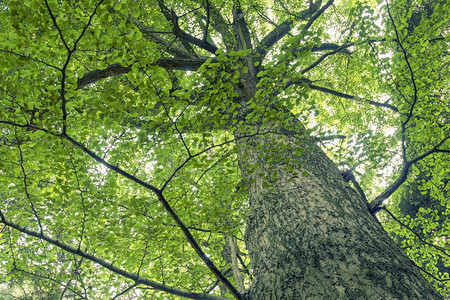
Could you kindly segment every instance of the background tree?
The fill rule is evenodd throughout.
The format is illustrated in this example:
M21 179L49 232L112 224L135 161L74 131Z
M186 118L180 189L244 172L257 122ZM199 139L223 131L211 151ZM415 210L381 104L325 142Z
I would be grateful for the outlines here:
M449 1L408 2L344 1L167 1L101 0L97 1L1 0L0 87L1 160L0 165L3 281L12 283L19 282L47 295L84 299L148 298L235 299L334 299L437 299L449 294L448 255L448 165L450 136L448 90ZM420 190L431 197L434 203L413 211L400 209ZM379 223L405 247L410 261ZM441 296L426 280L425 276L441 292ZM406 226L423 232L413 234Z

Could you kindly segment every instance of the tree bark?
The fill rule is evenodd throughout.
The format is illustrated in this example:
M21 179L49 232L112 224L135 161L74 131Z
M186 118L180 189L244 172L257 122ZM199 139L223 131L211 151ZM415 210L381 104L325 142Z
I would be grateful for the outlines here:
M272 134L245 139L241 139L238 143L241 171L246 180L252 182L248 189L250 205L246 233L246 244L251 258L253 273L255 279L248 293L249 299L353 299L442 299L435 289L429 284L416 267L384 230L376 218L369 213L366 202L344 181L334 163L313 143L305 141L300 144L287 136ZM284 159L278 162L270 161L271 152L257 149L279 148L280 143L292 148L283 152L283 157L299 158L301 165L296 171L300 174L291 181L292 173L287 171ZM278 174L278 180L268 188L264 186L264 176L272 176L275 170ZM262 162L255 172L251 173L249 167ZM300 147L305 149L301 155L294 154ZM309 174L302 177L304 170Z

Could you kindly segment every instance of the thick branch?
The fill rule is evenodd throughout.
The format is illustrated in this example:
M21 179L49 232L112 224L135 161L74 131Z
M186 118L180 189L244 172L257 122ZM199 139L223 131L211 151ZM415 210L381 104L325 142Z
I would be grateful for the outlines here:
M78 89L82 89L88 85L96 82L103 79L127 73L131 71L131 66L124 67L119 63L109 65L106 69L102 70L94 70L89 72L85 74L82 78L78 79L77 84ZM175 70L196 71L208 58L160 58L153 64L163 68L167 70ZM316 52L330 50L334 50L345 47L334 44L328 43L324 43L318 47L313 47L311 51ZM386 106L381 104L377 106ZM375 102L370 104L376 105ZM396 108L393 110L398 111Z
M334 0L330 0L323 6L319 9L319 7L322 2L322 0L318 0L317 2L313 3L310 0L310 5L309 12L312 16L303 28L301 33L302 35L306 33L306 32L319 17L324 13L326 9L333 4Z
M290 19L288 19L283 22L270 32L267 36L263 38L259 47L257 47L256 51L258 55L258 59L261 60L264 58L273 45L279 41L281 39L287 34L289 33L293 26L292 26L294 22Z
M173 29L173 33L182 40L186 42L197 46L213 54L218 50L218 48L205 40L199 39L187 33L180 28L178 22L178 17L173 10L169 10L169 9L165 4L163 0L157 0L162 12L167 20L172 23Z
M221 35L223 43L224 43L228 51L234 51L236 50L235 45L235 41L226 21L220 13L218 9L212 4L214 3L209 3L212 24L215 30Z
M328 136L318 136L312 137L313 140L319 142L327 141L332 140L340 139L344 139L348 136L342 135L330 135Z
M106 69L102 70L94 70L85 74L84 75L83 77L77 80L77 87L78 89L82 89L87 86L87 85L92 84L102 79L118 75L125 74L131 71L131 66L125 67L121 66L121 64L117 63L115 64L109 65Z
M236 40L239 41L242 39L244 43L243 48L246 50L251 50L251 53L247 57L248 61L247 65L248 65L249 72L252 77L255 77L256 73L254 66L253 55L253 47L247 23L244 17L244 13L240 7L240 3L238 1L235 7L234 12L234 16Z
M238 288L241 293L245 293L244 281L243 277L238 267L237 258L237 249L236 245L232 236L228 236L228 245L230 249L231 265L235 279Z
M403 166L400 176L388 187L382 193L369 203L368 208L371 213L375 213L379 208L382 205L383 201L390 197L406 180L411 165L412 164L408 163Z
M213 54L215 54L218 49L216 46L208 42L209 41L204 41L186 33L186 32L182 30L177 26L178 27L174 27L174 34L181 39L187 42L197 46Z
M371 213L377 211L382 204L384 200L388 198L406 181L409 170L412 165L416 163L425 158L433 153L440 152L439 147L446 141L450 138L449 134L448 136L441 140L438 144L428 151L417 157L409 161L404 161L403 167L401 173L397 179L378 196L374 200L369 203L369 209Z
M244 13L240 7L237 7L236 10L235 17L235 21L237 24L245 44L245 49L253 49L252 43L251 41L250 32L244 17Z
M191 299L212 300L225 300L226 298L205 294L197 293L186 291L169 286L150 280L141 277L135 274L133 274L117 267L96 256L87 253L76 248L71 247L59 241L42 234L29 230L7 220L1 212L0 214L0 222L25 234L45 241L64 250L65 251L82 257L102 266L116 274L132 280L137 284L145 285L151 287L156 290Z
M356 179L353 175L351 179L350 179L356 189L366 204L367 202L367 198L364 192L357 181L356 180Z
M77 84L77 88L81 89L102 79L128 73L132 70L131 66L124 67L119 63L109 65L106 69L102 70L94 70L85 74L82 78L78 79ZM178 70L195 71L208 59L204 58L193 59L173 58L162 58L158 60L153 64L163 68L167 70Z
M207 14L206 18L206 22L204 31L203 36L203 41L206 41L208 36L208 32L210 23L210 4L209 0L206 0L206 14Z
M352 45L350 44L344 45L340 45L332 43L323 43L319 46L314 45L310 52L317 52L324 51L341 49L340 52L348 54L352 53L349 50L345 49ZM299 50L301 52L307 49L305 48L303 48Z
M343 178L346 182L350 182L351 181L359 194L366 204L367 202L367 198L364 192L357 181L353 173L353 169L349 169L345 171L341 173L341 174Z

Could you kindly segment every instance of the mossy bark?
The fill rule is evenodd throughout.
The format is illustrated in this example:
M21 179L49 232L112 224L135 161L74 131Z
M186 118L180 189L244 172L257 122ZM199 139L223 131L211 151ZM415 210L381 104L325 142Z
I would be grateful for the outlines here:
M249 298L258 300L311 299L443 299L427 281L418 269L388 235L374 216L370 214L364 201L343 179L334 163L327 157L323 151L311 143L294 143L286 136L272 134L252 138L242 139L238 144L241 159L240 163L243 176L251 183L248 188L250 205L246 233L246 244L251 258L253 273L255 279L248 293ZM269 160L273 145L284 145L288 150L283 151L283 156L291 156L291 160L299 157L301 166L296 170L300 175L293 178L292 172L287 171L284 160L277 162ZM276 170L278 177L277 181L272 183L269 189L265 183L265 176L271 177ZM300 156L294 155L295 149L300 147L306 149ZM257 165L261 162L255 172L249 172L251 166ZM306 177L301 175L303 171L307 171Z

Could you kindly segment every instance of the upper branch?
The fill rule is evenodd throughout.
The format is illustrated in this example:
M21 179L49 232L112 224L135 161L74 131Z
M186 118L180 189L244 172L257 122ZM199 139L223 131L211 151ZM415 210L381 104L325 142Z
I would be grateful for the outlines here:
M51 9L47 0L44 0L46 7L51 19L52 19L53 24L56 28L63 43L63 44L67 50L68 51L70 52L71 51L63 36L62 31L58 24L56 20L56 18Z
M334 0L329 0L322 8L318 9L322 1L320 0L318 0L319 4L310 2L311 3L309 11L309 14L313 14L312 16L302 30L302 34L308 30L311 26L323 13L327 8L333 4Z
M204 32L203 37L203 41L206 41L208 36L208 32L210 23L210 5L209 0L206 0L206 15L207 13L206 19L206 23Z
M244 17L244 13L243 12L239 4L239 6L235 7L235 16L234 14L235 21L241 34L244 41L245 47L245 49L253 49L252 44L248 27Z
M233 8L234 22L234 28L235 32L236 40L239 50L243 49L247 50L251 50L251 53L247 56L248 60L248 66L249 72L252 77L255 77L256 73L254 66L253 55L253 47L247 23L244 17L244 13L240 6L240 2L238 0ZM242 46L241 38L243 42Z
M95 14L98 8L104 0L100 0L95 7L92 13L89 17L89 19L87 23L84 27L78 38L74 42L72 50L69 47L63 36L61 28L58 25L56 19L49 6L47 0L45 0L46 6L54 25L57 29L59 33L61 39L64 45L67 50L67 57L65 62L61 70L61 84L60 95L62 103L61 107L63 119L62 132L64 134L66 133L67 125L67 115L66 105L67 101L65 97L66 89L66 82L67 76L66 71L68 67L74 52L76 51L76 48L81 39L90 25Z
M260 44L256 51L261 61L267 54L271 47L288 34L293 27L295 21L307 20L305 19L315 13L311 18L307 24L308 29L316 19L335 1L333 0L329 0L321 9L317 10L319 6L317 3L321 3L321 0L319 0L315 3L310 4L315 8L311 7L303 11L296 17L284 21L263 38Z
M403 45L400 40L399 34L396 26L390 11L389 4L388 0L386 0L387 10L390 19L394 29L396 36L396 41L397 43L400 47L406 63L408 67L410 74L413 87L414 94L413 95L413 102L411 106L410 111L408 115L406 120L403 122L403 125L406 125L412 117L414 108L416 103L417 103L418 97L417 92L418 94L414 73L410 64L407 53Z
M407 116L406 120L401 122L402 134L402 140L401 145L402 149L403 167L400 176L384 191L369 204L369 210L373 213L379 209L385 199L386 199L391 195L406 181L409 170L411 166L433 153L440 152L444 152L446 151L439 148L444 142L450 138L450 135L441 140L438 144L428 151L413 159L408 161L407 157L405 141L406 126L413 115L414 108L418 100L418 91L414 74L408 58L407 52L400 40L399 34L393 18L390 11L388 0L386 0L387 11L396 35L396 41L400 48L409 71L414 93L413 94L413 101Z
M382 209L388 213L395 221L412 233L419 239L421 243L425 244L434 248L442 253L446 256L450 258L450 253L447 252L447 249L444 248L429 242L428 242L424 239L416 232L397 218L385 207L382 207Z
M187 33L180 28L178 22L179 18L174 11L169 9L165 4L163 0L157 0L162 12L167 20L172 23L173 28L173 32L177 37L186 42L197 46L213 54L218 50L218 48L205 40L199 39Z
M172 46L173 43L166 40L157 34L172 34L172 32L167 32L155 31L141 23L141 22L134 18L130 18L131 22L135 25L144 36L152 40L156 43L162 48L164 52L170 53L178 58L194 58L195 56L186 51L177 48Z
M82 300L83 296L80 292L75 289L70 287L70 281L71 283L70 279L67 284L63 283L63 282L51 277L50 275L46 274L42 274L31 272L21 269L16 266L15 265L14 270L15 271L20 272L31 276L40 278L54 282L60 286L64 288L62 293L62 297L68 289L69 290L73 293L73 294L79 296Z
M218 9L209 1L209 9L211 17L211 23L213 27L221 36L223 43L224 43L227 50L230 51L236 50L235 47L235 40L234 40L232 32L231 32L227 22L222 15Z
M272 46L276 43L287 34L292 29L293 21L289 19L284 21L274 29L265 37L264 37L256 51L259 55L259 59L262 60L266 55Z

